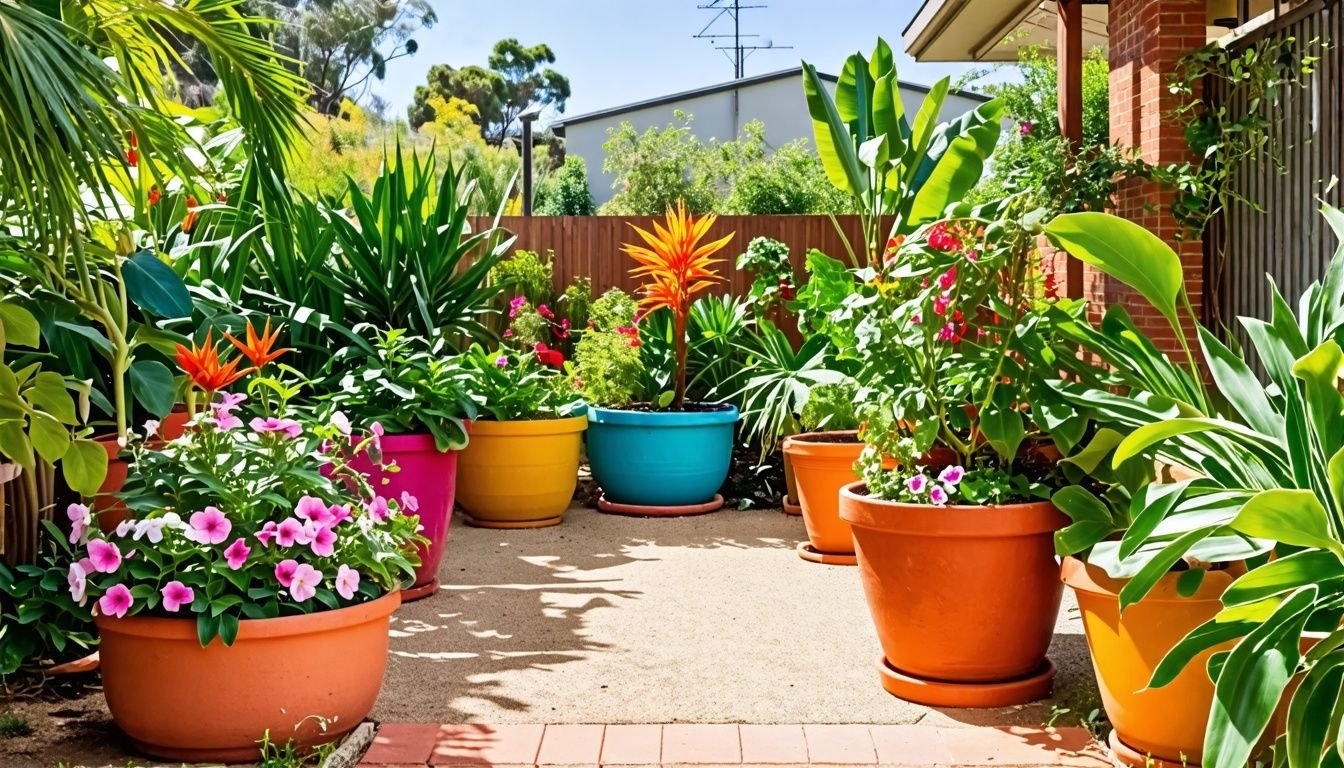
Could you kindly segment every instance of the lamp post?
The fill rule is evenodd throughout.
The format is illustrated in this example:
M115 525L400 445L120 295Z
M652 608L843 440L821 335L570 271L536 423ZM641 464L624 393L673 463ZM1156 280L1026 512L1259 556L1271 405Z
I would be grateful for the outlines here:
M519 114L518 118L521 122L522 128L522 174L523 178L522 203L522 215L526 217L533 216L533 179L532 124L541 113L543 109L541 105L532 105Z

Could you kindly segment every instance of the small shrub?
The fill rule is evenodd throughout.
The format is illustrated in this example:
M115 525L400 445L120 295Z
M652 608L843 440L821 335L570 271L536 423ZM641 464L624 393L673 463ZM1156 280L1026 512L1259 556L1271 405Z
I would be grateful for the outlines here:
M585 276L575 279L565 290L557 302L563 317L569 320L571 328L580 329L586 327L589 320L591 308L593 302L591 280Z
M589 313L589 321L593 329L598 332L613 331L620 327L632 325L637 309L637 303L634 298L617 288L611 288L592 303Z
M583 335L575 349L571 374L571 382L575 390L589 403L600 406L619 406L631 403L640 392L644 369L641 358L637 332L629 332L614 330L591 330Z
M859 428L859 420L855 410L854 401L857 394L857 388L851 380L842 383L826 384L815 387L801 410L800 421L806 431L817 431L822 430L833 431L851 430Z
M725 213L764 215L843 213L855 211L855 205L850 196L833 186L828 179L817 155L808 148L806 140L801 139L782 146L759 161L743 165L734 179L730 195L723 207Z
M549 175L544 184L539 187L538 192L539 201L536 211L538 215L565 216L586 216L593 215L596 209L588 185L586 165L582 157L572 155L567 157L559 170Z
M518 249L508 258L500 262L490 270L490 283L506 285L506 295L523 295L532 305L539 305L549 301L553 293L553 271L554 253L548 250L544 258L535 251Z

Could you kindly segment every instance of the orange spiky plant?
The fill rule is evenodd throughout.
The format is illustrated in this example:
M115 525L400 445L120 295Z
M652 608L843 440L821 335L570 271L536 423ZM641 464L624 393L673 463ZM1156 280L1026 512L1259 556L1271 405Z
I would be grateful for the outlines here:
M722 260L709 258L727 245L733 237L732 233L716 241L700 243L718 218L711 213L697 218L688 214L684 202L679 201L675 210L669 205L664 224L654 221L654 234L632 225L647 246L624 244L622 249L640 265L630 271L632 275L642 280L640 308L647 312L666 306L673 313L676 363L674 396L671 405L672 409L681 409L684 403L686 387L687 342L686 331L693 296L708 288L721 279L711 266Z

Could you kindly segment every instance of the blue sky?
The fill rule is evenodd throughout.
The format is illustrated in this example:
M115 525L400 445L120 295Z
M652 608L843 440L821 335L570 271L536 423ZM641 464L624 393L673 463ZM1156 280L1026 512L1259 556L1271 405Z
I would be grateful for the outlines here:
M427 70L436 63L483 65L495 40L514 36L526 45L548 42L558 56L554 67L570 78L573 93L565 111L573 115L731 80L732 63L708 41L691 38L711 19L711 13L695 8L708 0L432 0L439 22L418 34L419 54L390 63L387 80L371 89L391 102L392 115L403 116L416 85L424 83ZM804 58L824 71L837 73L845 57L859 49L867 56L880 33L900 53L902 31L919 5L919 0L752 0L749 4L768 4L768 9L742 11L743 30L771 38L777 46L792 45L792 50L758 51L747 61L747 75L790 68ZM972 67L962 64L918 64L901 52L897 70L903 80L928 84L947 74L956 77ZM725 18L720 28L732 30Z

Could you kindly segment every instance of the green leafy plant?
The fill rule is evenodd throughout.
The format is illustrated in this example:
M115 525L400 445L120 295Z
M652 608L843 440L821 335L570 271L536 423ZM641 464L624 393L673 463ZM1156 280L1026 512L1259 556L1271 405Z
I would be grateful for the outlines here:
M788 248L783 242L759 235L751 241L746 251L738 257L736 265L738 270L745 271L752 276L753 280L748 297L753 304L758 315L764 315L773 308L796 298L795 278Z
M596 208L589 189L586 166L583 158L577 155L568 155L559 170L550 174L537 191L542 200L535 211L539 215L562 216L589 216L595 214Z
M756 320L756 332L737 343L740 351L746 354L746 362L739 378L743 386L733 397L741 399L742 425L740 433L745 440L759 445L759 459L762 463L777 450L783 438L798 433L809 403L821 392L836 385L844 376L829 368L829 350L826 338L815 336L808 339L796 351L785 333L766 318Z
M489 283L502 285L505 289L523 297L533 305L545 304L552 301L554 292L553 279L554 252L547 251L544 259L538 252L519 249L507 258L500 261L492 267L489 273Z
M333 355L331 372L320 389L329 393L324 399L350 419L360 423L377 423L390 434L431 433L440 451L461 449L468 440L466 422L476 416L476 405L470 394L470 376L456 359L448 356L442 339L433 341L399 330L383 331L367 326L357 326L355 331L372 334L373 342L344 348Z
M623 326L609 329L597 326L583 334L575 347L570 377L574 389L590 404L607 407L618 407L630 404L644 391L641 384L646 371L641 357L638 330L632 326Z
M822 383L812 389L801 410L799 420L802 429L806 431L829 430L833 431L858 429L860 424L855 405L858 394L858 387L851 379L843 378L838 380Z
M558 418L568 415L580 402L572 387L572 381L557 368L540 362L536 352L511 353L503 350L492 352L474 344L463 356L463 367L471 378L470 387L482 413L497 421L509 421Z

